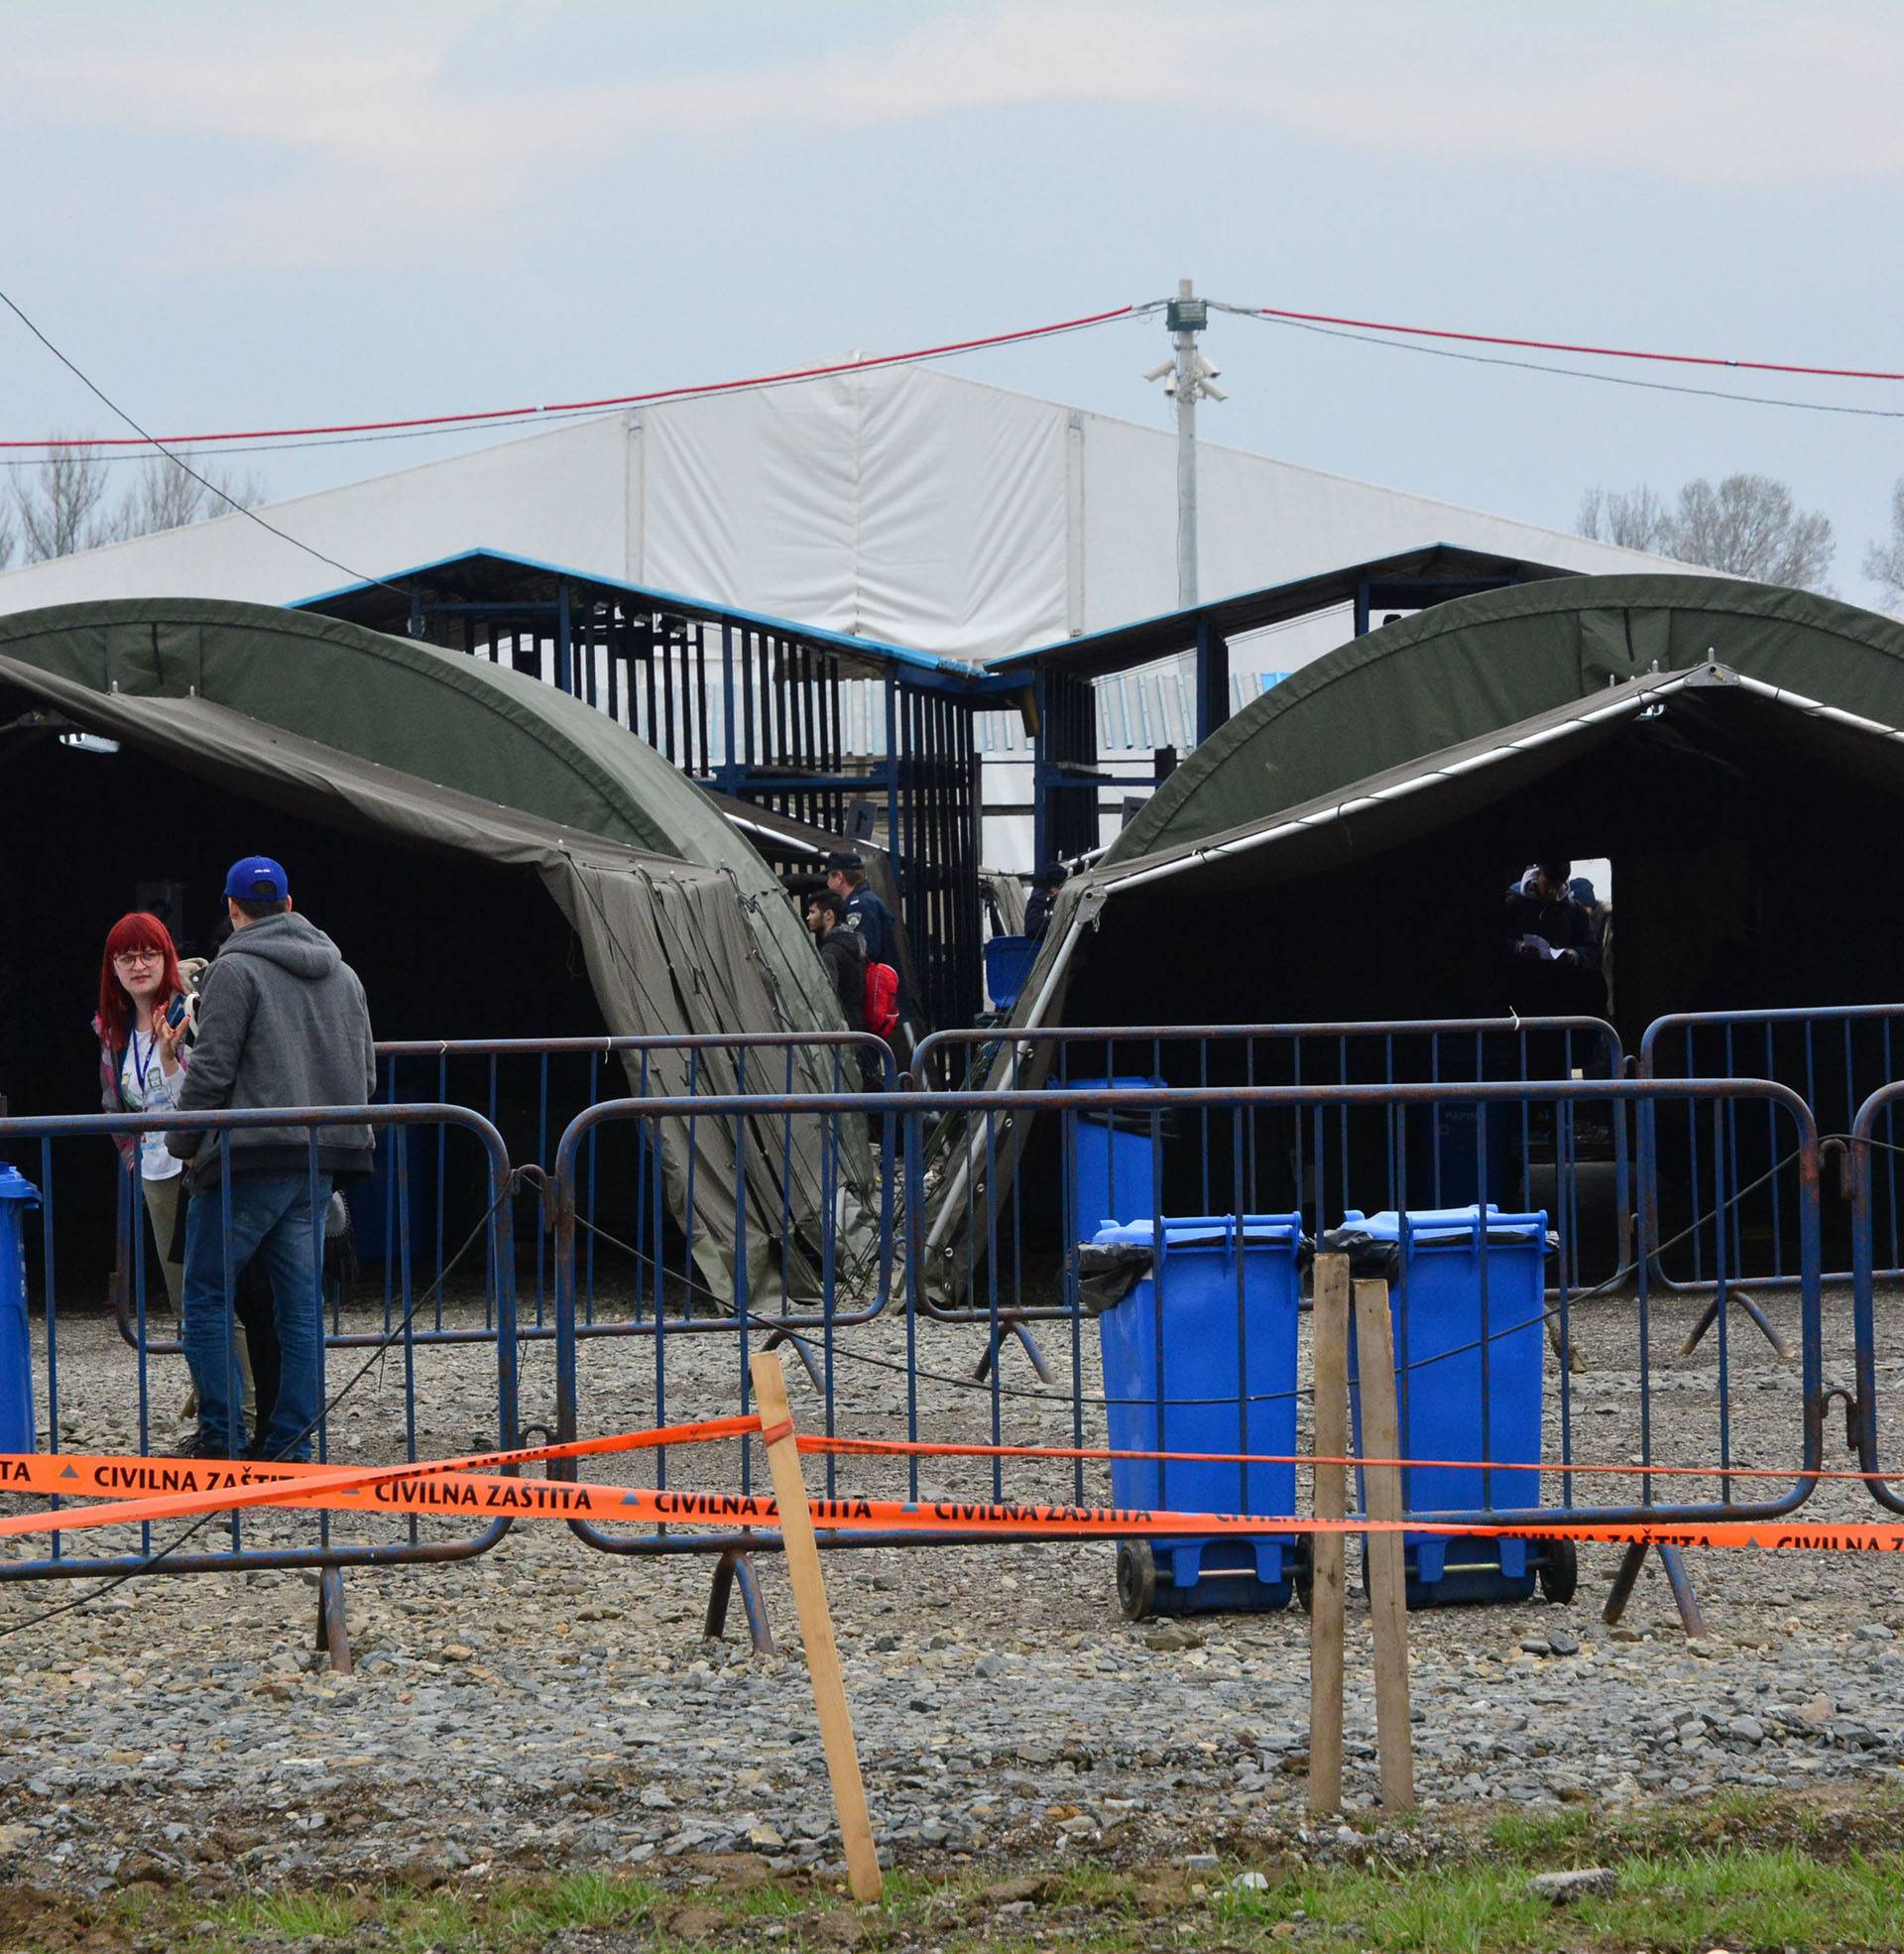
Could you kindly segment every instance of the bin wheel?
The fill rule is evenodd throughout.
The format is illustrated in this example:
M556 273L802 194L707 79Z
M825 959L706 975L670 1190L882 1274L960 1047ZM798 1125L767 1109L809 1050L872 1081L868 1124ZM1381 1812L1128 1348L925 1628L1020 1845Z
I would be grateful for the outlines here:
M1538 1583L1544 1597L1550 1604L1565 1605L1573 1600L1578 1586L1578 1556L1575 1542L1569 1538L1548 1541L1538 1568Z
M1156 1571L1153 1552L1145 1540L1119 1542L1116 1567L1117 1590L1122 1611L1127 1620L1137 1621L1146 1618L1152 1611L1155 1597Z

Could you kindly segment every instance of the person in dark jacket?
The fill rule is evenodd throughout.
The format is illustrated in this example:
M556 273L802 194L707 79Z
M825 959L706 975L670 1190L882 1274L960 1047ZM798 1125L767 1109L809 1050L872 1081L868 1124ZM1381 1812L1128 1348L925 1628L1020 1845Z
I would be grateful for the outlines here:
M1039 870L1033 878L1031 893L1026 904L1024 933L1031 942L1040 942L1046 934L1058 892L1069 878L1063 865L1053 863Z
M865 988L868 957L863 936L846 922L846 904L838 894L828 891L815 894L808 899L805 920L840 1002L848 1031L865 1031ZM883 1090L883 1070L873 1047L862 1043L854 1047L860 1075L860 1090L877 1091Z
M217 1139L197 1131L168 1134L169 1149L193 1163L185 1245L183 1343L199 1398L199 1431L186 1456L237 1458L247 1447L242 1412L228 1388L232 1363L224 1273L259 1255L270 1275L282 1362L277 1399L256 1455L274 1459L308 1459L319 1408L322 1342L320 1231L334 1180L370 1172L373 1135L368 1124L316 1128L314 1190L309 1128L266 1125L235 1129ZM253 856L234 864L224 887L233 932L201 981L194 1054L177 1103L179 1111L364 1104L377 1087L373 1038L362 985L328 936L293 911L285 870L270 858Z
M826 888L842 900L844 925L857 933L865 946L867 959L898 968L893 917L883 900L866 884L863 860L857 852L833 852L826 857Z
M1528 868L1506 895L1505 933L1508 960L1507 1000L1517 1013L1530 1016L1601 1015L1606 1005L1600 937L1589 912L1574 897L1569 885L1572 864L1564 857L1550 855Z

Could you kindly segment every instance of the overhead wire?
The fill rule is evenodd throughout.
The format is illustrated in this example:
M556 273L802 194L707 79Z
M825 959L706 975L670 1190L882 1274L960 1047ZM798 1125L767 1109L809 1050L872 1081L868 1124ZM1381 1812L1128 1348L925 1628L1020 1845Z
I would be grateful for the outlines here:
M1904 381L1904 372L1671 352L1461 330L1263 306L1249 309L1259 315L1292 323L1304 323L1518 348L1628 360L1787 374L1801 376L1894 382ZM1247 309L1225 305L1226 311Z
M1904 420L1904 409L1889 410L1839 403L1809 401L1642 379L1632 375L1595 372L1542 362L1462 351L1383 336L1377 329L1345 329L1314 323L1266 308L1242 306L1211 301L1212 308L1268 324L1358 344L1372 345L1469 364L1530 372L1645 391L1795 411L1889 420ZM1766 371L1762 363L1740 362L1744 366ZM1768 369L1825 372L1829 369ZM1634 354L1626 357L1677 358ZM1875 374L1861 377L1880 378L1900 377Z
M290 534L232 496L225 488L190 465L165 441L148 433L134 417L121 407L37 325L7 292L0 289L0 302L15 315L39 343L81 382L113 415L135 429L139 437L220 501L270 535L357 582L372 583L404 596L410 594L381 578L368 576Z
M1051 338L1154 313L1166 303L1160 300L1126 305L1054 322L955 340L889 354L866 355L716 382L679 385L618 395L514 408L355 422L232 429L153 437L122 414L138 436L0 438L0 449L56 450L82 447L129 447L144 443L198 447L210 442L291 440L333 435L363 436L411 431L452 432L482 430L672 401L767 389L817 379L950 357L1005 345ZM51 343L26 321L52 351Z

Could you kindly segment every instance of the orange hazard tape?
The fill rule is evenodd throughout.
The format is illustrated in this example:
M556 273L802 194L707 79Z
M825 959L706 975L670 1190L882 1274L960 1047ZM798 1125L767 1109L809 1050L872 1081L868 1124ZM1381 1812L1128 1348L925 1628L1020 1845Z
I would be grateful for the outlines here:
M1848 1481L1868 1484L1904 1481L1904 1473L1845 1469L1699 1465L1521 1462L1472 1458L1380 1457L1012 1445L851 1438L803 1433L797 1440L801 1453L846 1456L945 1456L1092 1461L1124 1460L1311 1466L1387 1467L1641 1477L1754 1478L1787 1481Z
M86 1465L178 1475L176 1486L153 1497L118 1501L113 1506L0 1518L0 1537L113 1524L133 1524L256 1506L308 1507L312 1495L358 1491L398 1479L484 1472L518 1464L720 1441L758 1433L760 1417L746 1414L549 1445L382 1467L339 1467L311 1464L263 1465L240 1461L149 1459L140 1455L0 1454L0 1490L81 1496L80 1469ZM51 1488L32 1484L48 1461L61 1468ZM138 1490L112 1485L101 1491Z
M451 1461L348 1473L315 1466L264 1466L218 1461L162 1461L106 1455L0 1455L0 1484L16 1492L42 1492L56 1483L68 1495L138 1490L169 1475L192 1483L163 1496L16 1517L0 1524L7 1533L41 1533L256 1506L296 1510L408 1512L451 1516L480 1513L519 1518L772 1528L779 1518L772 1496L668 1491L485 1475ZM808 1503L817 1527L844 1530L981 1533L1006 1538L1275 1536L1390 1532L1453 1537L1566 1539L1627 1544L1845 1551L1904 1551L1904 1524L1861 1523L1807 1525L1783 1522L1497 1524L1280 1517L951 1500L910 1502L817 1497ZM630 1438L657 1439L649 1432L580 1444L634 1450ZM82 1467L78 1481L48 1476L49 1467Z

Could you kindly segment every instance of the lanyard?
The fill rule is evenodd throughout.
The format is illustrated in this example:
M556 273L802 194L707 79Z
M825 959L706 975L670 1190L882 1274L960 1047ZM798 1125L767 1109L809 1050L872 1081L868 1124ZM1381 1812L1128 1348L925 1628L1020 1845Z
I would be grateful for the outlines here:
M131 1033L131 1052L136 1080L143 1104L148 1097L148 1081L156 1062L158 1035L156 1029L150 1037L143 1059L140 1053L138 1033L135 1027Z

